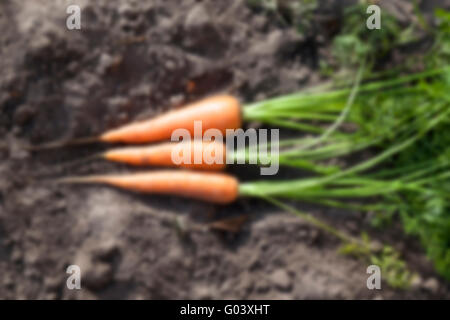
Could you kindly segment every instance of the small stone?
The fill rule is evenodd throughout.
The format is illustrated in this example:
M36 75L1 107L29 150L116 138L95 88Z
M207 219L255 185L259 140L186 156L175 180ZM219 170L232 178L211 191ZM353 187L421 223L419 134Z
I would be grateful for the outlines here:
M135 87L131 88L129 94L133 97L146 97L150 96L152 89L151 85L146 83Z
M279 289L282 290L290 290L292 286L291 280L288 274L285 270L281 269L278 269L271 274L270 277L271 282Z
M427 290L432 293L437 293L439 290L440 285L439 284L438 280L435 278L428 278L423 284L423 288Z
M51 47L52 42L48 35L42 35L38 37L33 37L32 40L29 45L29 54L33 57L38 57L41 55L45 54L46 49Z
M131 17L136 13L136 9L129 3L125 3L121 5L120 5L118 9L119 14L120 14L127 17Z
M411 288L414 289L418 289L422 287L423 287L423 280L419 275L415 275L412 280L411 283Z
M307 239L309 235L309 231L305 229L300 229L297 233L297 237L301 239Z
M372 240L370 243L370 248L375 252L381 252L382 248L383 250L383 245L380 241L376 240Z
M415 21L414 9L414 5L406 1L390 1L382 0L379 5L390 14L395 17L398 22L402 24L406 24L411 23L411 16Z
M282 31L278 30L277 30L270 33L265 40L254 45L250 50L252 54L256 54L262 56L272 56L279 50L280 46L282 43L283 35Z
M325 44L326 42L326 38L324 37L325 36L320 34L316 36L316 42L319 44Z
M114 58L110 55L106 53L103 53L100 57L97 69L97 72L101 74L105 73L114 63Z
M62 210L66 208L67 206L67 201L64 199L59 199L61 200L56 200L54 203L54 210Z
M87 88L87 92L89 92L89 90L94 90L102 87L103 85L102 81L96 73L87 72L83 72L80 76L80 80L83 84L84 82L84 87Z
M176 69L176 64L175 62L171 60L167 60L164 65L167 70L172 71Z
M266 93L262 92L260 93L258 93L255 98L255 101L261 101L266 99L267 97Z
M26 252L24 256L24 259L26 263L32 265L38 262L40 258L40 255L38 251L36 250L30 250Z
M29 151L25 150L18 145L20 144L13 143L9 145L9 155L11 159L16 160L23 160L29 157L30 155Z
M202 26L209 24L211 20L209 15L205 8L203 4L198 4L191 9L186 18L185 22L185 26L188 30L189 29L193 27Z
M181 105L185 98L186 97L182 94L176 94L178 95L171 96L170 99L170 103L172 106L176 106Z
M213 297L212 292L213 290L207 286L202 285L194 288L194 295L195 299L206 300L212 299Z
M107 100L107 104L109 109L114 112L118 112L120 110L124 110L130 103L129 99L127 97L121 96L114 96L116 97L112 97Z
M230 280L226 280L223 282L222 283L220 287L220 291L222 292L226 292L230 290L234 287L232 281Z
M268 22L268 20L266 16L264 15L256 15L253 19L253 24L257 30L262 30L267 26Z

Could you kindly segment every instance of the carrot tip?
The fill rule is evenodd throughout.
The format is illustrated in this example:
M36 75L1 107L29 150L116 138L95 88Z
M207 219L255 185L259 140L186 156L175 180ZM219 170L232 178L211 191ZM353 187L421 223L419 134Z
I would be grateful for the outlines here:
M91 144L96 143L101 141L98 137L88 137L86 138L74 139L74 140L63 142L57 142L39 145L34 145L22 146L22 148L28 151L41 151L55 149L64 147L68 147L82 145Z
M79 184L92 183L96 182L96 178L92 176L88 177L68 177L55 180L54 181L55 183L62 184Z

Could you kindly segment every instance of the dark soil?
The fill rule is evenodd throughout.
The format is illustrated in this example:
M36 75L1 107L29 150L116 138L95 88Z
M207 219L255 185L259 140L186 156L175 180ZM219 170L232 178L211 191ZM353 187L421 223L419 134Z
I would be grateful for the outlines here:
M317 70L319 62L330 46L330 39L336 33L328 27L339 22L343 1L321 1L320 13L315 22L318 34L300 35L292 28L284 26L272 16L250 8L245 0L225 1L212 0L96 1L24 1L2 0L0 6L0 138L0 299L71 299L94 298L139 299L274 298L285 299L320 298L333 299L450 298L450 288L434 271L416 240L404 237L397 227L377 231L370 228L369 219L359 214L299 206L354 235L367 228L374 239L393 244L420 276L409 291L394 290L383 284L382 290L367 290L366 263L338 254L339 243L332 236L324 234L296 217L258 201L242 200L231 206L221 207L170 197L142 196L104 187L61 187L50 182L52 178L69 175L134 170L128 167L93 161L70 167L66 163L100 151L102 146L70 148L38 153L25 152L19 145L91 136L134 119L150 116L216 92L233 93L244 101L253 101L274 95L295 91L322 80ZM244 216L250 218L238 233L208 230L205 225L220 218ZM65 26L67 2L82 5L82 30L69 31ZM80 265L82 274L82 290L68 290L66 267L73 264ZM247 168L231 168L243 180L259 177ZM411 18L411 5L398 1L398 14ZM424 1L430 13L431 1Z

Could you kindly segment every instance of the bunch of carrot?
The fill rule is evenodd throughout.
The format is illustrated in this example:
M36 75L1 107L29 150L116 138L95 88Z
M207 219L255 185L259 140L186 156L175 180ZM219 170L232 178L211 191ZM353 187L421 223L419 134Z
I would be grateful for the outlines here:
M139 144L161 142L153 145L114 148L95 156L102 159L139 166L180 167L179 168L206 171L220 171L225 169L228 157L234 160L250 157L248 150L241 150L237 152L229 152L222 141L205 141L195 136L195 121L201 121L201 134L210 129L216 129L225 136L228 129L241 129L243 121L262 120L251 111L259 105L252 105L242 106L237 98L227 95L217 95L188 105L183 108L169 112L148 120L132 123L115 129L109 130L98 136L78 139L67 142L59 142L27 147L32 151L46 150L66 146L99 142L104 143L114 143ZM102 183L130 190L150 193L169 194L183 196L221 204L225 204L235 201L241 194L238 181L234 177L221 173L186 171L170 171L166 170L122 175L75 177L64 178L58 181L65 183ZM303 167L312 166L298 157L293 160L290 141L284 141L286 150L280 154L281 164L297 167ZM189 141L175 142L162 142L171 138L172 133L177 129L186 129L194 139ZM175 163L172 156L178 152L189 152L191 160L187 163ZM292 106L308 98L301 95L287 96ZM219 155L220 163L206 161L206 154ZM315 119L314 113L310 111L301 113L305 120ZM194 159L196 153L201 154L201 162L197 163ZM315 170L320 172L320 165L315 165Z
M336 181L336 175L350 175L337 166L320 164L325 160L345 155L374 146L386 140L387 136L405 129L408 135L419 129L409 122L420 113L394 116L395 121L386 131L375 127L376 134L364 129L367 120L360 116L364 100L355 101L356 92L364 99L374 95L380 90L393 90L392 94L399 94L399 89L413 96L413 90L405 84L442 74L442 70L435 70L391 80L371 83L360 86L360 76L354 87L316 93L312 90L242 106L235 97L224 95L214 96L147 120L129 124L119 128L107 131L99 136L62 143L58 142L45 145L30 147L31 150L41 150L69 145L95 142L137 144L157 142L170 139L173 131L180 128L185 129L194 137L195 132L194 123L200 120L202 124L202 134L209 129L217 129L225 136L227 129L239 129L244 121L258 120L264 123L319 134L315 137L284 140L279 144L284 149L277 155L280 164L309 170L331 176L322 178L326 181ZM256 196L260 194L261 184L249 183L240 186L235 178L222 173L166 170L162 172L156 171L126 175L98 176L66 178L60 181L68 183L104 183L130 190L151 193L173 194L223 204L232 202L240 196ZM104 159L139 166L162 166L207 171L220 171L225 169L227 157L240 158L249 158L249 150L240 150L227 153L227 149L222 141L204 141L195 136L192 141L174 142L162 142L155 145L114 148L97 156ZM336 129L344 120L343 115L360 128L361 133L343 133ZM187 163L173 163L173 153L182 151L190 153L191 161ZM219 154L222 161L218 163L205 161L206 153ZM312 119L324 124L331 123L327 130L318 125L311 125ZM202 157L200 164L193 161L196 152L201 153ZM350 173L363 171L357 166L350 169ZM278 190L277 185L282 186L288 183L272 184L272 190ZM430 112L427 105L416 110ZM349 112L350 108L354 104L360 104L358 107ZM446 104L438 106L437 112L441 109L446 108ZM416 89L419 96L423 90ZM276 191L266 192L269 196ZM373 161L371 167L380 161ZM368 169L366 164L362 169ZM420 123L421 119L415 119Z
M241 128L243 121L260 120L260 112L253 111L259 109L259 104L242 106L236 98L226 95L218 95L191 104L181 109L169 112L148 120L132 123L116 129L109 130L96 137L82 138L63 143L57 142L28 148L33 151L44 150L70 145L75 145L98 142L110 143L140 144L158 142L162 143L153 145L115 148L95 156L106 160L141 166L180 167L186 169L209 171L218 171L226 169L227 158L240 159L250 157L248 150L241 150L230 152L222 141L204 141L195 137L190 141L177 142L160 142L169 139L175 129L186 129L193 137L195 133L195 121L201 121L202 134L209 129L219 130L225 137L227 130ZM233 177L220 173L185 171L166 171L160 172L148 172L129 175L96 176L67 178L59 180L65 183L104 183L127 189L150 193L157 193L179 195L211 202L223 204L232 202L238 198L240 194L237 180ZM316 171L320 171L320 165L314 165L307 160L303 160L301 155L293 157L291 148L292 142L287 140L283 142L285 149L280 155L269 155L280 157L282 165L298 167L314 167ZM293 107L309 100L309 95L299 94L280 98L274 102L282 108L286 107L286 103ZM307 121L313 119L326 120L335 119L331 117L326 117L312 111L310 106L309 111L300 112L302 117ZM173 153L180 152L189 152L191 160L189 163L173 163ZM206 154L219 155L220 163L206 161L205 156ZM196 152L201 154L202 158L200 163L193 161ZM329 167L323 170L329 173ZM271 113L271 108L264 106ZM304 123L304 127L310 126Z
M217 129L225 136L228 129L239 129L242 125L242 110L239 102L235 97L224 95L219 95L196 102L181 109L169 112L148 120L129 124L117 129L110 130L97 137L75 140L65 143L52 143L45 145L29 147L34 151L94 142L137 144L157 142L170 139L174 129L185 129L195 138L189 141L175 142L162 142L156 145L115 148L97 156L112 161L142 166L161 166L208 171L219 171L224 169L226 165L227 150L225 144L221 141L204 141L195 136L195 121L201 121L202 127L202 134L209 129ZM103 175L83 177L72 177L61 179L62 183L102 183L130 190L148 193L169 194L182 196L206 201L219 204L229 203L235 201L239 195L239 186L236 178L222 173L206 172L199 172L187 170L165 170L121 175ZM188 152L191 160L186 163L175 163L172 156L177 152ZM220 162L212 162L205 159L208 152L215 159L218 154ZM197 163L194 159L196 153L201 154L201 161Z
M67 142L59 142L27 147L33 151L44 150L66 146L98 142L110 143L140 144L157 142L168 140L175 129L185 129L195 138L189 141L175 142L163 142L153 145L115 148L95 156L102 159L139 166L179 167L186 169L209 171L220 171L225 169L228 157L234 160L241 158L245 159L250 156L248 150L241 150L230 152L222 141L204 141L195 136L195 121L201 121L202 127L202 134L209 129L217 129L225 136L228 129L240 129L244 120L263 120L259 118L260 112L253 111L259 109L259 104L242 106L236 98L226 95L218 95L191 104L181 109L169 112L148 120L132 123L116 129L109 130L98 136L78 139ZM242 194L237 179L231 176L221 173L186 171L171 171L165 170L123 175L72 177L61 179L60 182L69 183L102 183L126 189L149 193L169 194L183 196L221 204L233 202ZM321 166L302 159L303 155L292 156L292 141L287 140L282 143L286 149L279 155L269 155L280 157L282 165L314 168L315 171L320 171ZM274 102L284 109L287 99L287 104L294 107L308 101L310 97L300 94L280 98ZM189 152L191 160L187 163L174 163L173 158L174 153L181 152ZM313 119L328 120L333 119L308 110L300 113L305 120ZM217 155L223 161L210 163L204 158L207 153L213 155ZM200 164L194 161L195 152L202 154ZM329 168L324 168L324 172L331 172ZM265 106L269 112L273 112L269 107Z

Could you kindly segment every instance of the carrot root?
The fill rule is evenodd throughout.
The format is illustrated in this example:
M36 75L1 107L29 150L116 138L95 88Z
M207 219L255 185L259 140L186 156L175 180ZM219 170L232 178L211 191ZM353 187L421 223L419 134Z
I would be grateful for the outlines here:
M142 143L166 140L171 138L173 131L177 129L186 129L193 136L195 132L195 121L201 121L202 127L202 134L209 129L218 129L224 136L227 129L236 129L240 128L242 123L240 102L235 98L227 95L219 95L202 100L191 104L181 109L176 110L163 114L152 119L129 124L119 128L108 131L100 136L101 141L109 143L115 143L119 142L126 143Z
M70 177L57 180L58 183L79 184L93 184L97 183L109 185L127 190L145 193L154 194L176 195L188 198L196 199L218 204L227 204L237 200L239 193L239 184L237 179L231 176L220 173L204 173L188 171L158 171L154 172L140 173L125 175L98 175L83 177Z
M241 106L238 100L232 96L224 95L218 95L187 105L186 107L168 112L154 118L129 124L115 129L109 130L97 137L89 137L77 139L65 142L57 142L34 146L23 146L24 149L30 151L40 151L59 148L103 142L108 143L143 143L167 140L171 138L173 132L177 129L187 129L193 138L195 131L195 121L201 121L202 127L202 134L209 129L218 129L224 136L227 129L236 129L240 128L242 123Z
M101 156L105 159L111 161L124 163L137 166L155 166L180 167L188 169L216 171L225 169L226 165L226 144L216 141L188 140L190 141L161 143L163 144L141 147L132 147L118 148L107 151Z

